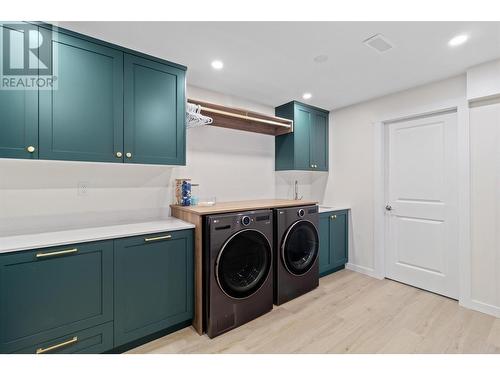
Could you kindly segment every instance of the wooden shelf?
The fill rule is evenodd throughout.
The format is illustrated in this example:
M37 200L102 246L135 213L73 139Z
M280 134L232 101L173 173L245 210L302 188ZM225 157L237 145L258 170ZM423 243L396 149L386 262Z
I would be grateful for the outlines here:
M238 108L233 108L193 99L188 99L188 103L196 104L201 106L201 114L212 118L213 122L210 126L215 126L276 136L293 132L293 121L288 119L267 115Z

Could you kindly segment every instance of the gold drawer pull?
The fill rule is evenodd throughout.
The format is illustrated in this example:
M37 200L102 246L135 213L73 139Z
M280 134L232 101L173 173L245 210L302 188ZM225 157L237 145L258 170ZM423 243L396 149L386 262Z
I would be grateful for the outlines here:
M52 252L42 253L38 253L36 254L36 258L41 258L55 256L73 253L75 253L79 250L76 248L72 248L74 249L70 249Z
M43 354L66 346L72 344L76 343L78 341L78 337L76 336L73 337L73 338L69 340L52 346L45 348L39 348L36 350L36 354Z
M145 238L144 241L147 242L157 241L161 240L170 239L173 237L170 235L167 235L163 236L155 237Z

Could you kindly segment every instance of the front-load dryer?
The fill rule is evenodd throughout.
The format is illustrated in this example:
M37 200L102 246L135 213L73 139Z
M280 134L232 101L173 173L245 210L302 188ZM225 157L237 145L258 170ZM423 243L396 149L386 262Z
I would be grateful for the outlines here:
M318 229L319 223L318 208L315 204L311 206L304 206L274 209L275 238L274 255L275 278L274 287L274 304L279 305L315 289L319 284L319 240Z
M273 212L269 210L255 210L257 211L241 212L206 216L204 224L204 286L204 324L208 336L212 338L258 317L272 310L273 304Z

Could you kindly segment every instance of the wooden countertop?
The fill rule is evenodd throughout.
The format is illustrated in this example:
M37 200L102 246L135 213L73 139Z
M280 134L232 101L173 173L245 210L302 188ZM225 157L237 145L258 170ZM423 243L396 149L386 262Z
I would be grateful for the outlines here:
M217 203L213 206L190 206L170 205L172 211L181 211L201 216L211 214L232 212L256 210L257 209L264 209L286 207L313 205L317 204L317 201L278 199L263 199L261 200L248 200L244 201L222 202Z

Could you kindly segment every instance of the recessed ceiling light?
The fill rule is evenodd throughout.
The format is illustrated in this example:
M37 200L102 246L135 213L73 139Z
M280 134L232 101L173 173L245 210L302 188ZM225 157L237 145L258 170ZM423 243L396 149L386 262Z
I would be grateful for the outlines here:
M452 47L458 46L464 43L468 40L468 35L464 34L460 34L462 35L458 35L449 40L448 45Z
M304 93L302 96L303 99L306 100L311 99L312 95L313 94L306 92L308 93Z
M328 60L328 56L326 55L319 55L313 58L314 62L319 63L323 63L327 61Z
M215 70L220 70L222 69L224 65L222 61L218 60L213 60L211 64L212 68L217 69Z

